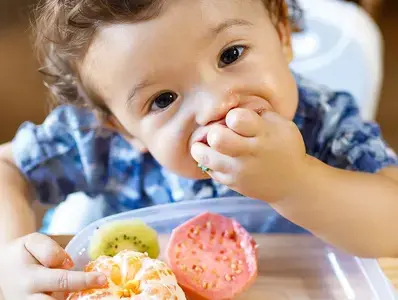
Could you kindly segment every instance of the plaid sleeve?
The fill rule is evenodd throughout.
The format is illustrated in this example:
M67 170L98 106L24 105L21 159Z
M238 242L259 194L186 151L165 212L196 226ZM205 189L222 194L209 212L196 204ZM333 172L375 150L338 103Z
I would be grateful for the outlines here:
M29 122L23 124L19 129L12 143L14 158L18 167L32 185L37 193L37 199L46 204L57 204L64 200L69 194L80 191L90 194L97 194L105 179L107 156L109 152L109 134L99 133L94 121L95 117L83 110L68 106L61 106L54 110L41 125L35 125Z
M360 115L359 109L352 96L346 93L336 93L328 102L327 107L324 113L323 124L319 133L319 149L322 149L322 160L328 164L337 167L351 170L375 173L388 166L397 166L398 162L397 155L383 139L380 128L376 123L363 121Z

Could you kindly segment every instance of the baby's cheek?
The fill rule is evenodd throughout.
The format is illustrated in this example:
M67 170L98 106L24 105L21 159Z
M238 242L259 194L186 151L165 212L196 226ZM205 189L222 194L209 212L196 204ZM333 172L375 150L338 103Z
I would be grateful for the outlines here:
M185 160L188 154L187 150L188 142L182 134L178 132L165 132L161 131L156 134L152 135L150 145L150 150L151 154L162 164L168 167L176 166L181 161Z
M297 110L299 97L298 92L297 85L292 76L287 76L285 80L278 86L279 88L274 99L274 103L276 103L274 107L276 112L281 115L285 118L289 120L293 120Z
M197 164L191 156L189 142L194 127L190 120L188 114L181 116L175 116L172 118L168 118L162 119L162 122L148 122L141 127L144 138L149 151L156 160L164 167L180 176L187 177L197 176Z

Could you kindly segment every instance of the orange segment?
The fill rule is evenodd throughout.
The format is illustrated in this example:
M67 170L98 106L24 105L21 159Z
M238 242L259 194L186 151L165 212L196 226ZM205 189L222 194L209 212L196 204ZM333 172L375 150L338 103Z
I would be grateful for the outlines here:
M115 285L120 286L122 284L122 280L121 276L120 267L117 265L113 265L110 277L111 280Z
M136 275L141 268L142 266L141 261L137 258L131 258L129 261L129 267L127 276L126 280L128 281L134 279Z
M132 280L128 281L125 285L125 288L132 291L134 294L138 294L140 289L140 281L138 280Z

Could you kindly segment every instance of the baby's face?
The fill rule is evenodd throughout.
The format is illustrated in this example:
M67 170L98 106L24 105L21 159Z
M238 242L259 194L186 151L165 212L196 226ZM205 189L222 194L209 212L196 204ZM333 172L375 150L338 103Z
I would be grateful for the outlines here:
M193 178L205 178L190 154L190 149L193 143L204 140L210 127L223 121L227 113L232 109L238 107L254 110L272 110L289 119L293 118L298 103L297 88L288 66L291 52L288 28L274 27L264 6L260 0L174 0L167 3L159 17L138 23L111 25L101 28L94 39L80 68L82 78L85 85L90 87L105 103L113 113L119 130L127 137L139 139L162 165L182 176Z

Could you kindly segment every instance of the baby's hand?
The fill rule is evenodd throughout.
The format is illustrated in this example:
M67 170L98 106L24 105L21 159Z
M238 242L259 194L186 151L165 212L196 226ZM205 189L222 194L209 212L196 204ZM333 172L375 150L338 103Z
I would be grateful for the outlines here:
M67 271L73 267L73 262L64 250L54 241L48 237L37 233L35 233L14 241L1 249L0 254L0 286L5 300L53 300L52 292L65 292L104 287L107 283L106 277L99 273L90 273Z
M191 150L193 158L200 164L210 169L209 174L215 180L246 196L270 202L274 202L289 196L293 191L298 179L306 174L305 169L306 154L303 139L298 129L294 123L285 119L273 112L265 112L260 116L251 110L238 108L230 111L226 118L226 126L216 125L210 131L207 138L209 146L202 143L197 143L193 145Z

